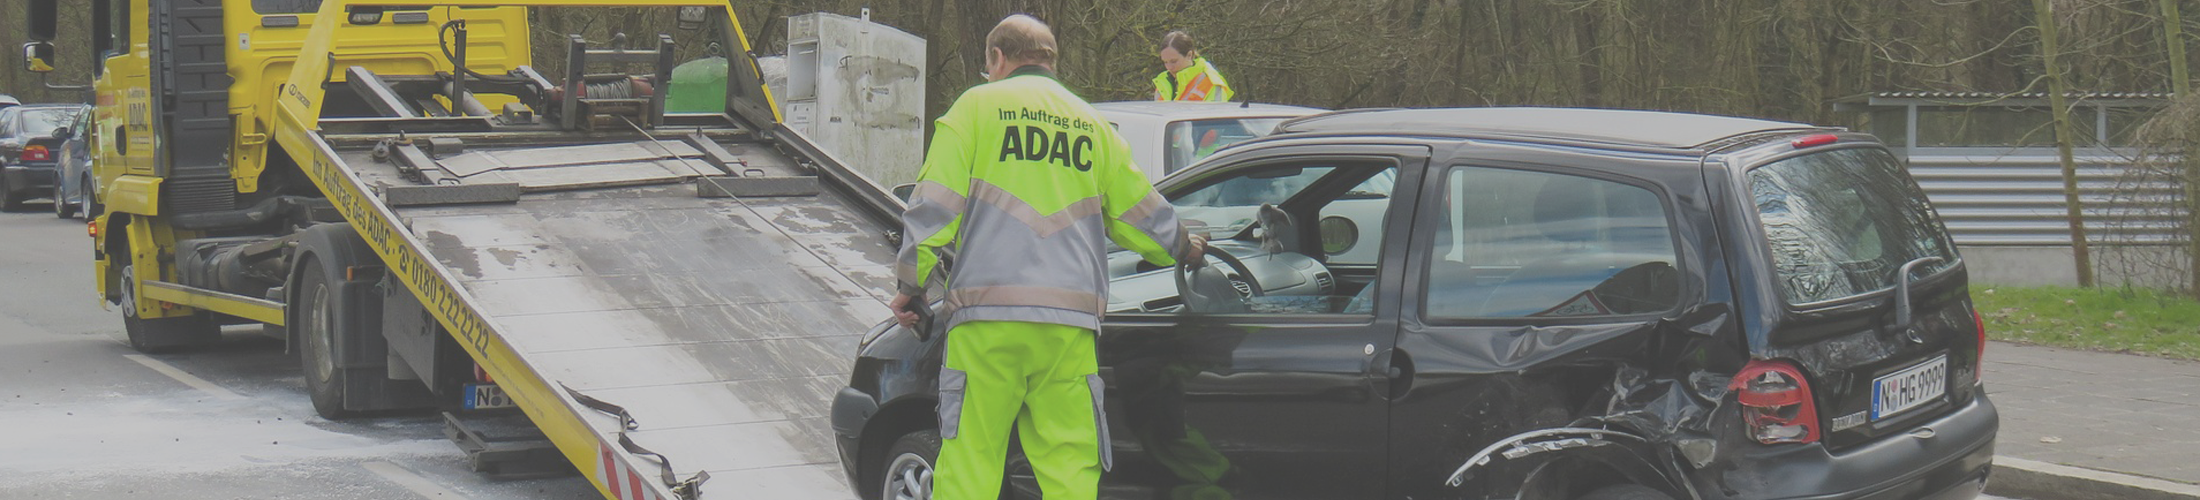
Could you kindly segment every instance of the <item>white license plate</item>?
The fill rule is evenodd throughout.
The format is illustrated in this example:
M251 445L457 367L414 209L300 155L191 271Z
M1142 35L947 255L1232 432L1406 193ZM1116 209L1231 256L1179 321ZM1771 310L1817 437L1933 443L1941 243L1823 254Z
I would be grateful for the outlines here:
M1937 400L1945 394L1947 375L1947 356L1941 356L1933 359L1875 379L1871 410L1871 419L1876 421Z
M507 408L515 406L513 402L500 387L494 384L466 384L464 408L469 409L484 409Z

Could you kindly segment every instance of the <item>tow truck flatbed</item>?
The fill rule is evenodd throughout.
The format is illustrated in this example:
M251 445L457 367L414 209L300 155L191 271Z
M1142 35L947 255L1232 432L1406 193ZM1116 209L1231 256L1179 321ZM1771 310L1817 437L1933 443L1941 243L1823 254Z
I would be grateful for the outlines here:
M768 115L749 113L647 116L655 125L625 119L587 131L499 126L501 116L318 118L323 89L293 86L274 136L381 259L389 276L409 287L420 304L580 471L610 498L854 498L841 476L826 415L842 366L871 320L888 317L893 249L887 238L900 202ZM329 74L325 52L335 24L316 24L293 75ZM670 0L650 4L709 6L726 16L724 1ZM589 2L454 2L440 4L585 4ZM341 12L342 2L330 1L321 15Z

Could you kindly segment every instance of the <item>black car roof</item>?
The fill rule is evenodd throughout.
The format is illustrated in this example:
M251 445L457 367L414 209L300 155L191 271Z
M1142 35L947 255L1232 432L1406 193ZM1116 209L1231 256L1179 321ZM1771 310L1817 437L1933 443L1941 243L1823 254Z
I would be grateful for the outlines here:
M1279 126L1278 134L1312 133L1321 134L1368 134L1515 138L1527 140L1592 143L1665 149L1696 149L1737 137L1782 131L1837 130L1813 125L1744 118L1673 112L1579 108L1497 107L1485 108L1347 110L1295 119Z

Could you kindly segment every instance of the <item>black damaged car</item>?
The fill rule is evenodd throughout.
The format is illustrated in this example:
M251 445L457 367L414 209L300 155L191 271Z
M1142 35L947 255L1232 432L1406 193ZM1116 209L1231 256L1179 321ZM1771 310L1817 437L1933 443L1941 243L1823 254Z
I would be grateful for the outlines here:
M1999 418L1978 379L1984 333L1970 297L1964 264L1931 205L1894 155L1870 135L1808 125L1690 114L1584 109L1349 110L1295 120L1158 184L1188 224L1214 237L1213 264L1196 271L1150 268L1128 253L1113 258L1110 311L1098 341L1115 467L1101 479L1106 498L1371 499L1968 499L1980 494L1990 469ZM945 337L883 324L865 335L848 385L834 400L832 419L849 479L866 498L928 498L931 461L938 448L935 396ZM1029 472L1013 460L1005 498L1039 498Z

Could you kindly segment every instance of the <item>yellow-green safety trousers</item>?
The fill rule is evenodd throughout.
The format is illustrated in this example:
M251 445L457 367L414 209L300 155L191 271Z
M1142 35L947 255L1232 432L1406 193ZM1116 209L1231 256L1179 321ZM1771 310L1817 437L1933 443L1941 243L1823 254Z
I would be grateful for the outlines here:
M992 500L1000 496L1010 429L1015 428L1046 500L1089 500L1097 498L1099 478L1112 459L1108 446L1102 397L1105 389L1098 374L1094 330L1055 324L1002 321L970 321L954 327L946 337L947 351L941 376L939 414L943 446L935 468L933 500Z

